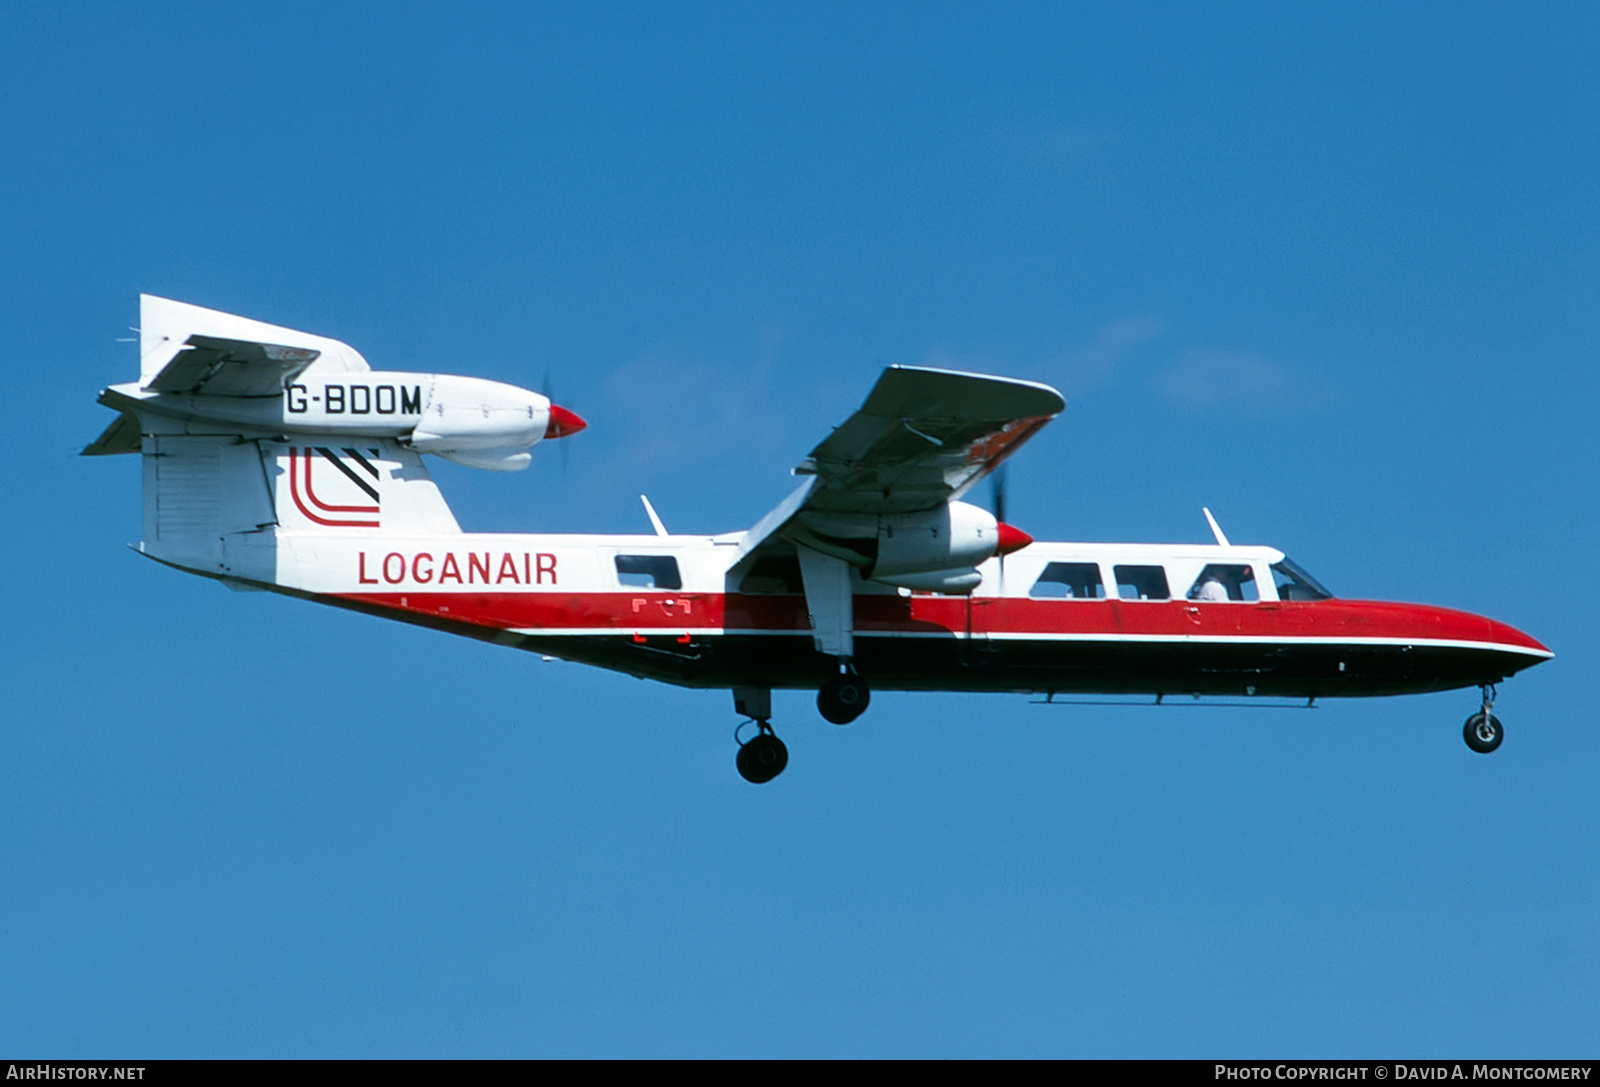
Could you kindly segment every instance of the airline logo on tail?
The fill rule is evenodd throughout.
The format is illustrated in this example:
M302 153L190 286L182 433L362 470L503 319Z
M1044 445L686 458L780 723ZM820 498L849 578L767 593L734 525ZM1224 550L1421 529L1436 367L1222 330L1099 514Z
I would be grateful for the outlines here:
M312 523L332 527L378 528L381 500L378 485L382 475L373 460L380 455L376 449L367 450L371 458L356 448L302 447L290 446L288 450L289 491L295 507Z

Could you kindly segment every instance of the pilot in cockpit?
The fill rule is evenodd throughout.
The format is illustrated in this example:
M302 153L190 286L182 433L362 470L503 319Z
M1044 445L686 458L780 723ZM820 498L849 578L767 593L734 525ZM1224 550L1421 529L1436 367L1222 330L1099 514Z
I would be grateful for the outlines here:
M1246 590L1246 583L1253 581L1253 570L1247 565L1213 564L1206 566L1188 595L1191 600L1206 602L1243 601L1256 598L1254 592Z

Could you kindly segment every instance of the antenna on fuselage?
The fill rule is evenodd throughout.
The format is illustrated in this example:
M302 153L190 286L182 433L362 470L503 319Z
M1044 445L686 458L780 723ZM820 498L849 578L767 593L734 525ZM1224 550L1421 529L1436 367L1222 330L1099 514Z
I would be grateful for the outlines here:
M664 537L670 535L647 497L641 493L640 499L657 535Z
M1213 533L1218 545L1225 547L1231 546L1229 542L1209 508L1203 507L1202 511Z

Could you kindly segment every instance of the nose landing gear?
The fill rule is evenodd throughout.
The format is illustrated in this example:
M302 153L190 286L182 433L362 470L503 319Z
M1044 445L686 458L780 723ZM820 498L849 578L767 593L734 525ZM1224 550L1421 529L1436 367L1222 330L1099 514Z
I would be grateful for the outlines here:
M1482 687L1483 700L1481 709L1467 718L1464 727L1464 738L1468 747L1475 752L1485 754L1495 751L1503 741L1504 731L1500 722L1492 712L1497 691L1492 683Z

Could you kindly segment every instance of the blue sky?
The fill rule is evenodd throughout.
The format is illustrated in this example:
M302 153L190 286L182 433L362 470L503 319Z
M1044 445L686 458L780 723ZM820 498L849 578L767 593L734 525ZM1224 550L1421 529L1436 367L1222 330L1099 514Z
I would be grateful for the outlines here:
M0 36L0 321L13 393L2 481L13 511L0 551L12 581L0 733L0 1051L45 1056L1065 1055L1550 1056L1593 1053L1600 1014L1600 855L1592 676L1596 649L1598 18L1587 5L906 6L18 4ZM922 362L1050 381L1070 405L1013 465L1010 519L1040 539L1206 540L1205 504L1235 540L1281 546L1342 595L1422 601L1486 613L1535 634L1558 658L1502 687L1503 749L1477 757L1459 739L1474 693L1330 704L1311 712L1033 706L1023 697L880 694L855 726L827 726L801 691L775 696L791 769L760 790L735 776L730 697L650 684L264 594L235 594L140 559L138 462L74 456L111 418L93 396L138 370L130 335L141 290L346 340L380 368L452 371L553 388L591 427L514 477L436 464L446 495L469 530L648 531L640 491L678 532L746 528L788 492L788 469L860 401L883 365Z

